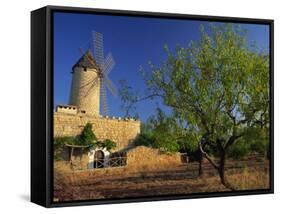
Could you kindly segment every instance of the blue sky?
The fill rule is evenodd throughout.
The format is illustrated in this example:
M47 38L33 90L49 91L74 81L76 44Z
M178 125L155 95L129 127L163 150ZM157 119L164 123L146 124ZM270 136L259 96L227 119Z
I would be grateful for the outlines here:
M115 60L116 64L114 68L108 76L114 82L116 86L119 86L119 80L124 80L136 90L143 91L145 85L139 72L140 66L147 67L148 61L152 61L156 65L165 60L166 56L163 48L166 43L172 51L178 45L186 47L191 40L198 40L199 36L199 26L209 24L205 21L179 20L173 19L113 16L96 15L88 14L64 13L56 12L54 15L54 105L68 103L71 84L71 68L81 56L80 47L86 47L91 37L91 31L102 32L104 39L104 54L111 52ZM243 24L239 24L248 31L248 41L255 41L259 49L268 51L269 47L269 25ZM149 100L138 104L136 109L142 121L146 120L149 116L153 114L157 105L163 106L158 102ZM121 109L121 101L119 97L113 97L108 91L107 98L110 116L124 116L124 112Z

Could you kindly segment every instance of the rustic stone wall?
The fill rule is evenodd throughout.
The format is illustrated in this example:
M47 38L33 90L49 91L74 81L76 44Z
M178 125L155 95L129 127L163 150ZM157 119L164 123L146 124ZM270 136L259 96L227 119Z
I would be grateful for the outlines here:
M129 172L139 172L163 170L170 168L173 168L182 164L181 156L180 152L172 155L159 153L159 150L143 146L135 146L133 142L134 140L140 132L140 122L132 119L119 119L95 117L81 114L74 115L61 112L54 112L54 137L71 136L79 135L88 121L93 125L93 131L99 140L110 139L117 143L117 148L112 152L119 151L123 151L127 153L127 165L120 168L125 168ZM89 158L87 149L81 152L79 149L75 149L72 159L73 165L73 169L81 169L85 170L89 168L90 159ZM69 161L69 149L64 146L61 156L66 167L70 168Z
M177 166L182 165L181 155L180 153L170 154L165 154L161 153L158 149L151 148L143 146L139 146L132 149L127 152L127 164L128 170L133 171L153 171L162 170L170 168L173 168Z
M134 140L140 132L140 121L136 120L130 119L125 120L120 118L121 119L106 118L91 116L79 114L75 115L62 113L63 112L54 112L54 137L73 136L79 135L87 122L91 123L93 127L93 131L98 139L101 140L109 139L117 143L117 148L113 151L117 151L123 149L132 145Z
M127 165L120 167L112 167L97 169L93 169L92 167L93 162L89 159L89 154L87 149L83 150L77 149L74 150L72 158L72 164L70 164L70 151L68 147L64 147L62 150L61 156L63 159L63 161L57 161L55 165L58 165L66 170L89 170L98 171L101 175L103 171L105 174L110 170L119 172L119 171L124 169L127 173L134 173L147 172L160 171L164 170L173 169L183 164L181 155L180 153L170 154L166 154L160 153L159 149L155 149L143 146L134 147L127 151Z

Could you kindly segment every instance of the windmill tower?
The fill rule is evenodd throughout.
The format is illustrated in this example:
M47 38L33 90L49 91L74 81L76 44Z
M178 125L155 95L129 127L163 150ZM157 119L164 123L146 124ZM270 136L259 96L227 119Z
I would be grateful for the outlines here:
M78 107L79 111L86 113L87 115L98 116L100 115L100 100L101 102L101 109L103 115L108 115L108 108L106 100L106 87L114 95L116 95L116 89L114 85L108 77L108 75L113 68L115 63L111 53L110 52L104 60L103 47L103 38L102 34L97 32L93 32L92 47L95 54L95 59L92 53L91 49L89 49L85 52L81 49L82 56L78 61L72 68L72 79L70 96L69 100L69 104L73 105Z

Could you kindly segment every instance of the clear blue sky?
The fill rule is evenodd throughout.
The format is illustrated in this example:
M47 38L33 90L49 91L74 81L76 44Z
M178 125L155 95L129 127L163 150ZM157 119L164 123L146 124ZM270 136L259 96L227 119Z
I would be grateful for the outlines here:
M145 85L139 72L140 66L147 66L148 61L158 64L167 58L163 49L165 43L172 49L177 45L185 47L192 40L198 40L199 36L199 28L200 24L207 25L209 22L185 20L134 17L109 16L85 14L63 13L54 13L54 105L61 104L67 104L69 96L71 84L71 68L81 56L80 47L85 47L91 38L91 31L101 32L104 37L104 44L105 56L108 52L112 52L116 65L109 75L109 78L114 82L116 86L119 86L119 80L126 80L129 85L133 86L135 90L143 91ZM268 51L269 47L269 26L265 25L243 24L239 24L244 28L248 30L248 41L255 41L259 49ZM143 122L149 116L154 113L157 105L155 101L148 100L137 105L137 111L140 117ZM121 101L119 97L113 97L108 91L107 99L111 116L124 116L124 112L121 109ZM161 103L157 103L161 106Z

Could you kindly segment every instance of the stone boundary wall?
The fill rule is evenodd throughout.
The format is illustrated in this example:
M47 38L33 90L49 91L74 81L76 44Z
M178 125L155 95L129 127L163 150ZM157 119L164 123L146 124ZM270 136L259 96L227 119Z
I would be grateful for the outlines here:
M165 154L161 153L158 149L151 148L143 146L139 146L127 152L127 166L128 170L133 171L154 171L167 169L172 168L174 168L180 165L182 165L181 155L180 153L170 154Z
M120 167L108 167L97 169L89 168L89 164L93 164L93 162L89 162L88 151L84 151L82 155L79 150L75 151L72 159L73 161L72 169L67 158L63 159L66 161L57 161L55 164L59 171L64 170L67 172L77 173L84 172L92 173L96 176L101 175L99 176L105 175L107 176L117 174L123 175L126 174L143 173L147 173L161 171L172 170L178 167L183 165L182 158L180 153L170 154L165 154L161 153L158 149L151 148L143 146L139 146L127 151L127 165ZM66 156L69 153L65 153ZM74 171L71 170L74 169Z
M132 145L134 140L140 132L140 121L132 119L124 119L118 118L120 119L111 118L99 117L84 115L76 115L68 114L60 112L54 112L53 119L54 117L54 137L75 136L80 134L87 122L91 123L93 127L93 131L98 139L101 140L109 139L117 143L117 148L113 151L117 151L123 149Z

